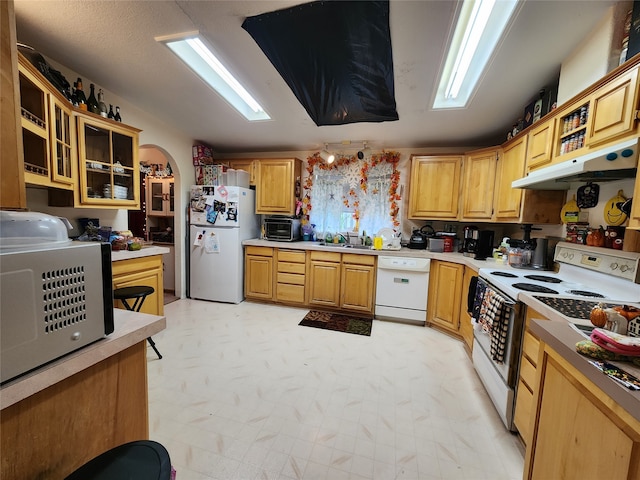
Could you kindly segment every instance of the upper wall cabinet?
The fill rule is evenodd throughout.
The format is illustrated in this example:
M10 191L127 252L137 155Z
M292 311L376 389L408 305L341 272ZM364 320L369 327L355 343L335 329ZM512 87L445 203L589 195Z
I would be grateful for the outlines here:
M19 81L21 112L21 123L24 155L25 183L71 190L75 188L77 181L77 174L75 152L75 127L73 123L72 108L68 101L57 92L50 88L47 80L23 56L19 56Z
M411 156L411 176L409 194L409 207L408 218L417 219L432 219L455 220L458 216L461 177L463 156Z
M527 141L527 152L526 159L527 171L531 171L538 168L546 166L552 162L555 127L557 119L554 117L543 120L530 130Z
M252 186L256 185L256 172L255 174L257 160L249 159L233 159L229 160L225 160L229 167L237 170L241 170L249 173L250 177L250 185Z
M138 138L139 130L92 114L77 114L80 188L76 190L75 206L84 206L96 208L112 208L139 209L140 204L139 191L139 179Z
M147 216L174 216L175 212L174 189L174 177L170 177L161 178L146 177L146 212Z
M296 158L291 159L267 159L255 161L256 183L256 214L265 214L294 215L296 207L296 201L301 198L301 183L302 161Z
M496 169L499 157L499 150L496 148L490 148L467 153L464 162L463 171L462 204L461 221L490 221L493 213L493 202L496 173Z

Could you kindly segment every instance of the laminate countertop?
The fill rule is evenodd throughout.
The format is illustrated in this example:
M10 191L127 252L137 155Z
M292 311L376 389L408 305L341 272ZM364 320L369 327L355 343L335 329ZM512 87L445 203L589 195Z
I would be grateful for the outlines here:
M139 250L133 251L124 250L120 250L112 251L112 262L118 261L145 257L170 253L171 250L167 247L163 247L152 245L153 246L144 247Z
M42 390L106 359L142 341L166 328L166 317L133 312L121 309L114 309L114 332L104 338L60 358L5 384L0 387L0 409L4 409Z
M345 244L325 245L321 245L321 242L300 241L292 242L282 242L257 239L249 239L242 242L242 246L257 246L284 249L302 250L309 251L325 251L364 255L387 256L424 258L461 264L476 270L483 268L493 268L503 270L513 269L509 265L491 258L484 260L477 260L472 257L466 256L461 253L453 252L449 253L441 252L434 252L424 249L411 249L407 247L403 247L399 250L376 250L372 248L354 248L344 247Z

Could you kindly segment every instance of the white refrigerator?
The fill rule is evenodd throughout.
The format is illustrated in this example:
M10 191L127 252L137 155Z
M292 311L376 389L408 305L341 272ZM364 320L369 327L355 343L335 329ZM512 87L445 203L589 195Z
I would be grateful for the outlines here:
M242 240L259 237L259 216L255 214L255 191L246 188L233 186L215 186L197 185L190 188L189 220L190 225L189 232L190 255L189 294L190 298L238 304L244 300L244 261Z

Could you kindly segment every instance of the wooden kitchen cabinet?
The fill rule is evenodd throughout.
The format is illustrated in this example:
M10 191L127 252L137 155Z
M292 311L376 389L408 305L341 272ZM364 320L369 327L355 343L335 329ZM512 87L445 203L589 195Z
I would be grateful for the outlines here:
M494 198L494 210L493 221L500 223L561 224L560 213L566 198L566 190L536 190L512 188L511 183L515 180L522 178L525 169L527 137L523 136L514 139L503 146L503 152L498 162L496 191Z
M632 416L559 354L546 344L541 343L537 378L538 388L533 399L533 405L536 409L531 424L531 442L527 445L523 479L574 479L583 478L596 479L627 480L640 478L640 422Z
M552 161L553 157L554 135L556 127L556 117L550 117L541 121L532 128L529 132L527 142L526 165L527 172L549 165Z
M311 251L309 265L309 293L308 302L309 306L314 306L327 307L335 309L340 307L341 301L340 295L341 289L341 253L329 252Z
M463 170L462 195L462 204L461 221L490 221L493 213L493 203L497 164L499 157L499 149L495 148L490 148L467 153L464 160Z
M19 54L19 78L22 139L23 146L25 183L74 191L77 183L76 134L74 113L71 105L25 57Z
M517 221L520 217L523 194L523 189L515 189L511 187L512 182L523 177L525 172L526 150L527 140L526 136L520 136L509 142L503 146L503 152L498 164L498 170L494 209L494 218L496 222L509 221ZM557 223L560 221L558 217Z
M299 250L276 249L277 261L276 284L276 293L275 298L278 302L298 304L305 304L306 299L305 295L306 275L306 252Z
M249 159L232 159L228 160L225 160L229 167L237 170L241 170L249 173L250 179L250 185L252 186L256 185L256 172L255 174L257 160Z
M525 322L522 351L514 417L514 423L525 446L531 442L531 432L530 427L532 414L534 413L534 399L536 388L535 384L536 380L540 342L537 336L530 331L531 319L544 320L548 319L530 307L526 307Z
M0 157L2 163L0 179L0 207L10 209L26 209L26 191L24 179L24 157L22 141L18 67L18 61L14 5L12 1L2 1L0 5L0 91L2 95L0 106Z
M639 201L632 201L632 208L629 217L627 229L640 230L640 183L638 174L636 177L633 198L635 199L639 199Z
M174 178L162 178L146 177L146 216L174 216L175 211L174 192Z
M296 158L290 159L262 159L255 162L256 182L256 214L265 214L294 215L296 207L296 202L301 199L301 183L302 161Z
M154 288L154 293L146 297L140 312L156 315L164 315L164 306L163 261L162 255L150 256L116 261L112 262L113 287L114 289L133 286L148 286ZM115 305L119 308L125 308L121 301L115 299Z
M589 112L591 119L589 123L587 143L591 147L638 134L637 117L639 100L638 87L638 65L631 70L618 76L610 82L599 88L590 98Z
M342 254L341 277L341 297L340 308L347 310L356 311L368 314L373 313L374 305L374 295L376 283L375 257L371 255Z
M473 328L471 312L468 311L468 293L472 278L478 275L478 272L471 267L465 266L462 282L462 289L460 301L460 321L459 332L469 353L473 351Z
M460 186L463 156L411 156L411 173L409 189L409 207L408 218L415 219L432 219L453 220L457 219L459 211Z
M434 325L440 327L446 331L459 337L461 304L463 285L464 269L464 265L431 259L430 269L427 312L427 325Z
M273 300L273 273L274 249L267 247L246 246L245 249L245 296L247 299L268 300Z
M90 113L77 115L80 188L76 189L75 207L140 209L139 180L138 137L140 130Z

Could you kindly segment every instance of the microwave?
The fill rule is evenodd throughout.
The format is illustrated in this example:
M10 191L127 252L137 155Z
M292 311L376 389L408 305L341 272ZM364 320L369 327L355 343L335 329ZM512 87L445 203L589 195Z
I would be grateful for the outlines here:
M265 237L268 240L289 242L298 240L301 238L300 231L300 226L301 224L300 219L288 217L268 217L264 219Z
M44 243L30 246L0 249L0 278L2 283L0 313L0 383L6 382L100 339L114 331L114 321L111 252L111 244L98 242L75 242L70 241L59 244Z

